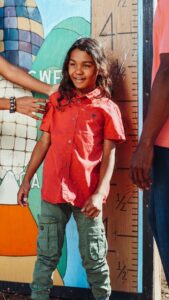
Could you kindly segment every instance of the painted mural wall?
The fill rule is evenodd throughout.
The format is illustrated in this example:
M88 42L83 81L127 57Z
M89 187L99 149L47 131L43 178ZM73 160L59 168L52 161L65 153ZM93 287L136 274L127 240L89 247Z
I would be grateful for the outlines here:
M90 0L84 1L64 0L58 1L50 0L47 5L46 0L0 0L0 54L11 62L27 69L32 75L41 80L52 84L60 82L60 76L62 65L66 52L74 41L80 37L85 36L90 36L90 26L91 7ZM38 129L39 125L36 121L26 116L16 113L12 115L7 111L0 111L0 129L1 133L0 150L0 262L1 266L0 273L0 280L4 281L25 282L31 282L33 268L36 256L37 216L40 210L41 167L33 178L29 200L29 208L23 209L17 206L17 192L32 151L40 133ZM75 222L72 217L68 225L66 235L70 236L68 240L65 236L65 241L61 259L54 275L54 282L60 285L74 286L79 287L88 287L85 271L82 267L78 250L78 239ZM5 97L7 98L11 96L20 97L24 95L30 95L31 93L7 81L1 77L0 80L0 97ZM71 259L76 256L76 260Z
M93 36L102 42L111 61L116 79L116 99L121 109L126 131L127 141L122 148L118 147L116 171L112 179L108 203L104 211L104 222L109 243L108 260L110 266L112 286L113 290L131 292L142 292L142 225L141 204L138 205L138 192L129 179L129 170L131 155L135 148L138 136L137 118L138 114L138 82L137 73L138 57L137 53L138 31L138 0L132 0L66 0L0 0L0 54L7 58L11 62L25 68L35 77L41 80L52 84L59 83L60 79L62 66L66 52L75 40L81 37ZM17 193L33 148L40 135L39 123L28 117L16 113L11 115L6 111L0 111L0 266L0 281L23 282L31 283L34 264L36 257L37 218L40 212L41 176L42 166L33 177L28 208L18 207L16 199ZM75 221L72 217L67 226L62 256L53 276L55 285L88 288L86 274L82 266L78 248L78 238ZM31 93L11 83L0 77L0 97L30 95Z

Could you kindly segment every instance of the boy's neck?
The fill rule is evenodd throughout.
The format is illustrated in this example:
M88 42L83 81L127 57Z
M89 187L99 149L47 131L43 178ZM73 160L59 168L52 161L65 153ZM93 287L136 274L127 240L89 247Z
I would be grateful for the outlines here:
M81 90L75 89L77 95L80 96L84 96L89 93L95 90L96 89L96 85L95 87L83 90Z

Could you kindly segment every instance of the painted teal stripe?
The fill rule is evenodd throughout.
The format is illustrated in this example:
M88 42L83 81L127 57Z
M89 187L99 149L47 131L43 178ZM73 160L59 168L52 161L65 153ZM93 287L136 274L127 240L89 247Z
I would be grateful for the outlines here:
M143 0L138 0L138 132L139 136L140 136L143 124ZM142 293L143 291L143 195L142 191L139 191L138 198L139 203L138 204L138 293Z
M138 293L142 293L143 291L143 192L141 191L139 191L139 195L138 199L139 203L138 210L138 222L139 226L138 229Z

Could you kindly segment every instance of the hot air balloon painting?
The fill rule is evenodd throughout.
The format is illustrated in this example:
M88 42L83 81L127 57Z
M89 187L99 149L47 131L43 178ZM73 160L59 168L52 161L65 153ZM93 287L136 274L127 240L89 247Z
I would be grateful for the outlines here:
M17 202L18 181L20 174L24 169L27 164L36 141L37 137L37 125L36 121L19 113L11 114L7 111L0 111L0 129L1 133L0 142L0 178L1 182L0 189L0 212L1 216L0 237L0 252L2 264L7 258L12 270L17 262L18 270L23 268L24 262L24 256L31 267L34 263L36 252L36 246L37 226L29 208L23 211L18 207ZM7 1L1 1L0 10L1 21L0 24L0 36L1 34L0 50L1 54L9 61L30 71L33 62L43 42L43 30L40 13L34 0L29 1L17 1L9 0ZM1 77L0 80L0 97L8 98L11 96L19 97L31 95L31 93L18 86L14 85ZM17 259L17 257L23 257L22 261ZM28 278L30 278L28 269Z

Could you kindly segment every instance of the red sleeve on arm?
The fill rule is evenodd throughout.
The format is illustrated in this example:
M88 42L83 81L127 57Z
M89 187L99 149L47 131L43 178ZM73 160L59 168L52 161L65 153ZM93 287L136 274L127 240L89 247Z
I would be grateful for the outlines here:
M109 101L107 108L104 113L105 113L105 120L104 135L104 139L108 139L112 140L117 143L118 142L126 141L125 140L125 136L124 129L123 125L120 111L117 105L111 101Z
M161 24L159 25L161 25L159 29L160 37L160 48L159 50L160 54L167 53L169 53L169 24L168 7L168 0L162 0L164 1L159 1L158 7L159 11L159 17Z

